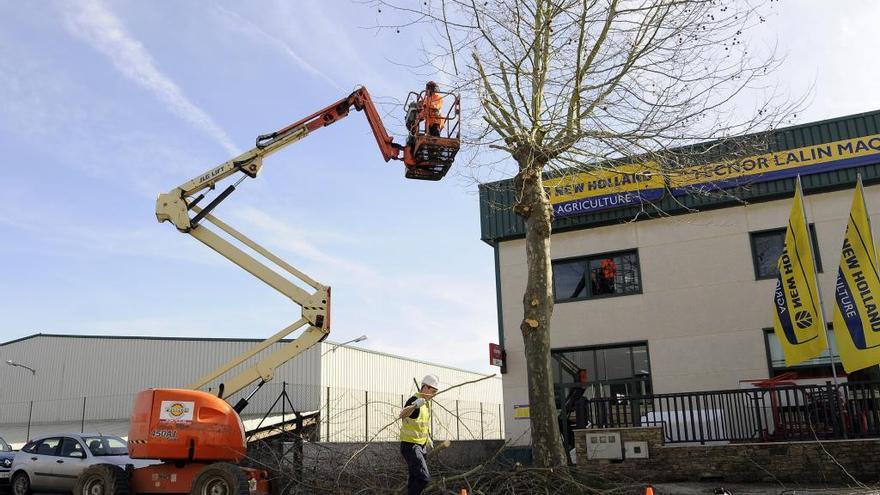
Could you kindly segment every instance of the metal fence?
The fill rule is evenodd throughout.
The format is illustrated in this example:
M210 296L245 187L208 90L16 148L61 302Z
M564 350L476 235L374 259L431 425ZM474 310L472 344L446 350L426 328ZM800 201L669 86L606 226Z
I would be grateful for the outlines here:
M383 441L397 440L399 431L395 424L399 413L410 395L381 393L328 387L324 392L321 412L320 437L322 441L345 442L355 442L372 440ZM441 395L432 403L432 436L439 440L459 440L504 439L502 404L497 403L447 399Z
M242 414L244 418L260 418L268 413L281 414L283 403L276 401L282 391L286 392L293 407L301 413L319 413L319 437L321 441L333 441L396 440L399 432L394 423L401 408L410 395L379 393L370 391L284 383L269 383L260 390ZM0 435L13 443L24 441L33 434L64 431L100 431L125 434L135 394L77 397L54 400L0 403ZM440 395L434 405L432 418L434 437L441 440L488 439L504 438L502 404L449 399ZM227 398L230 404L235 404L242 393Z
M880 437L880 382L849 382L835 385L829 382L824 385L792 385L760 388L649 395L633 397L578 399L569 413L564 417L561 426L570 442L573 428L607 428L649 426L662 426L665 443L750 442L759 442Z

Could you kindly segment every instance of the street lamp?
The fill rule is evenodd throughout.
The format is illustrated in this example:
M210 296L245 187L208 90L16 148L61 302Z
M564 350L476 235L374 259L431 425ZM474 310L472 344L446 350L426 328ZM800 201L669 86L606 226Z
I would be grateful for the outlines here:
M7 365L15 367L20 367L29 370L35 378L36 370L28 366L15 362L11 360L7 360L6 363ZM29 439L30 437L30 431L32 414L33 406L33 399L29 403L29 407L27 427L26 438Z
M36 371L36 370L28 366L18 363L15 362L11 360L7 360L5 364L15 367L20 367L29 370L35 377Z
M333 348L323 353L322 352L322 356L330 352L335 352L335 351L339 346L343 346L352 343L360 342L365 340L368 338L365 334L340 344L335 344Z

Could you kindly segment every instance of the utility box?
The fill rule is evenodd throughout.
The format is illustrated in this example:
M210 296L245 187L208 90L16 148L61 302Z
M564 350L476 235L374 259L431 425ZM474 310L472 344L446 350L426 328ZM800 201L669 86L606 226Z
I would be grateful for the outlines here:
M586 433L585 439L587 459L596 459L619 460L623 459L623 449L619 432L597 432L595 433Z
M624 457L628 459L649 459L648 450L648 443L645 441L629 441L624 443Z

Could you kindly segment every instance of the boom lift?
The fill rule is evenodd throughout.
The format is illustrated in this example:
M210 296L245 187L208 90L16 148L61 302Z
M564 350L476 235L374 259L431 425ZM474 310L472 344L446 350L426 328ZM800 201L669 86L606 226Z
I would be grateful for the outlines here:
M261 170L264 158L349 115L351 109L364 112L385 161L400 160L405 164L405 178L423 180L440 180L447 172L459 147L459 99L454 94L446 117L448 124L445 136L429 136L422 122L411 123L406 144L397 144L388 134L366 88L361 87L346 97L280 130L257 137L255 147L158 196L155 214L159 222L170 222L181 232L189 234L278 291L302 308L301 318L263 342L196 380L185 389L153 388L138 393L135 399L129 430L129 456L135 459L153 459L162 462L151 466L126 470L106 464L90 467L78 478L75 495L114 495L124 493L189 493L203 495L243 495L269 493L267 472L236 465L246 454L245 430L239 415L258 389L273 378L276 368L326 338L330 331L331 288L314 280L211 214L247 177L255 178ZM231 378L221 382L209 392L201 390L304 326L305 330L296 339L286 343ZM208 228L206 221L282 270L283 275ZM197 206L222 180L241 175L203 207ZM224 400L254 383L258 385L233 407ZM309 291L291 281L291 276ZM410 93L419 101L421 95Z

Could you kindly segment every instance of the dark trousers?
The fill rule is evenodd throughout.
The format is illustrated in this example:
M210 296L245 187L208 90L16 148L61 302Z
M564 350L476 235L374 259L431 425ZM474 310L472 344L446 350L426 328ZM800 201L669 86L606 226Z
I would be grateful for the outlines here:
M400 447L401 453L407 463L408 469L408 476L407 495L419 495L430 482L430 474L428 470L425 458L426 451L425 446L407 442L401 442Z

